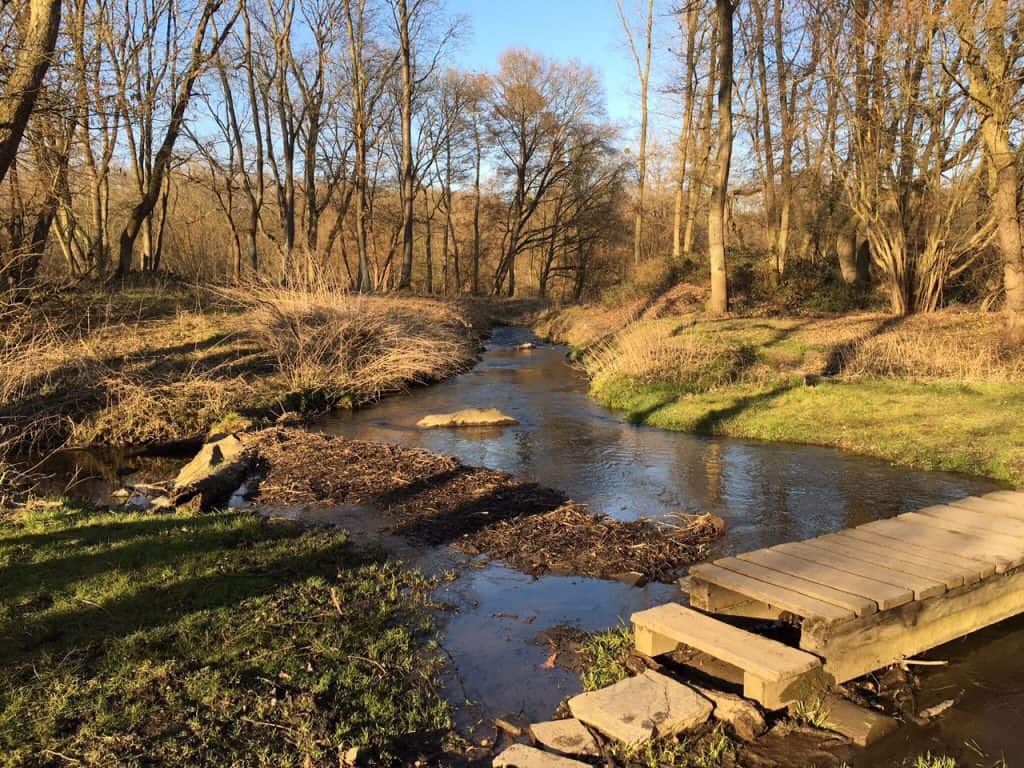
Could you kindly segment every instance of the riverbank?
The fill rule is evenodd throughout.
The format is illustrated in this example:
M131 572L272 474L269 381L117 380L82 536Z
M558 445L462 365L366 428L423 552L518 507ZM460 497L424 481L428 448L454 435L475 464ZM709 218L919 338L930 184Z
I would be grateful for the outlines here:
M229 291L199 289L175 283L124 288L115 292L99 289L60 294L31 307L8 307L0 343L0 443L20 452L49 450L67 444L135 445L200 437L223 422L232 428L245 421L268 422L286 412L317 413L337 407L356 407L413 386L437 381L469 367L478 357L480 339L489 326L489 318L476 305L406 297L372 297L322 291L303 291L256 287Z
M409 765L459 749L452 734L449 707L437 691L435 678L443 664L434 631L433 580L354 549L339 532L268 523L253 511L147 514L82 508L59 502L36 502L0 517L0 657L0 764L26 766L69 764L190 765L341 765L357 751L372 765Z
M569 344L591 378L591 395L601 404L624 413L630 421L670 430L835 447L913 467L961 472L995 479L1014 485L1024 484L1024 425L1017 416L1024 411L1024 350L1003 338L998 316L952 311L903 319L880 314L817 318L735 318L712 321L693 311L682 314L637 313L588 307L549 313L535 326L541 335Z

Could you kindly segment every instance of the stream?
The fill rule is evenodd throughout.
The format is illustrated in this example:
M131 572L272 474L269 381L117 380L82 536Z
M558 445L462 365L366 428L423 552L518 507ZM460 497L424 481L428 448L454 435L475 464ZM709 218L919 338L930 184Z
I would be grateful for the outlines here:
M711 512L727 522L715 556L807 538L1001 487L993 481L947 473L913 470L827 448L704 437L631 425L587 397L587 377L568 363L566 346L541 344L527 328L498 327L488 341L481 362L463 375L356 412L338 412L320 425L323 430L356 439L383 441L457 456L463 463L497 469L565 492L571 498L618 519L661 518L682 512ZM567 576L533 578L495 563L465 570L441 595L459 609L445 624L445 647L454 664L447 691L453 702L474 701L484 724L497 715L520 712L530 721L549 719L561 700L581 690L577 674L543 666L550 652L537 635L560 624L596 631L627 621L632 612L681 597L677 587L661 584L633 587L617 582ZM959 757L965 765L1024 765L1024 734L1014 733L1024 720L1024 616L931 651L929 658L949 661L948 666L920 668L922 708L955 697L959 703L927 727L906 726L854 760L857 766L900 765L905 757L929 752ZM414 425L423 415L474 407L496 407L520 421L513 427L421 430ZM515 348L526 341L538 345L529 351Z
M567 361L567 347L543 344L527 329L497 327L478 364L462 375L355 412L338 412L321 421L315 428L355 439L387 442L455 456L465 464L497 469L560 491L594 510L622 520L665 519L683 512L711 512L726 521L726 531L712 555L717 556L807 538L1001 487L993 481L946 473L913 470L827 448L697 436L632 425L587 398L587 378ZM517 712L531 722L550 719L561 700L580 691L578 673L545 663L552 654L541 634L564 625L592 632L627 622L632 612L683 597L676 586L655 583L637 588L615 581L556 575L534 578L495 562L487 563L457 555L447 548L423 549L393 540L386 543L409 563L434 573L454 567L459 575L440 590L438 598L454 608L443 621L443 647L451 661L444 687L458 711L458 725L472 740L494 739L493 717ZM915 668L923 684L917 696L921 708L956 698L954 707L927 726L908 725L851 761L854 766L901 766L906 758L927 752L952 755L966 766L1023 765L1024 753L1024 617L1018 617L929 652L926 656L949 664ZM114 453L64 454L64 466L50 468L64 478L77 471L84 477L74 492L97 501L128 480L171 476L181 460L133 459ZM423 415L472 408L496 407L520 422L506 428L418 429L415 424ZM295 515L354 528L354 538L381 539L386 522L364 509L338 509ZM798 748L779 763L806 768ZM537 345L531 350L516 349L527 341Z

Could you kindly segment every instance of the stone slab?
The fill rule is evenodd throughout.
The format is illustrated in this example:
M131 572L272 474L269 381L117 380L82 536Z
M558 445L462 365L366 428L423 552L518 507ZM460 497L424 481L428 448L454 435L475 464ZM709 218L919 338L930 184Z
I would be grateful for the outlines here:
M534 742L552 752L566 756L582 755L587 756L596 756L600 754L597 743L593 736L579 720L573 718L538 723L531 725L529 730Z
M847 737L857 746L868 747L896 729L898 724L896 720L881 713L861 707L835 695L828 695L823 703L828 711L826 727Z
M522 744L516 744L509 747L493 759L492 765L496 768L587 768L587 764L579 761L545 752L541 750Z
M494 408L486 409L466 409L451 413L443 414L434 414L426 416L419 420L417 426L421 428L456 427L491 426L502 426L518 424L516 419L506 415Z
M573 716L601 732L627 745L642 743L656 737L666 737L692 730L707 721L713 709L712 703L692 688L653 671L643 673L600 690L581 694L569 700L569 708Z

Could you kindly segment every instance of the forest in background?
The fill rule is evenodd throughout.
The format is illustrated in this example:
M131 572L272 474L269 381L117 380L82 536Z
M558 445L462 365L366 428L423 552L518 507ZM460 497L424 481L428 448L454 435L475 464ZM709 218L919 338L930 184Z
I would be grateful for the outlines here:
M931 311L954 301L1004 309L1015 324L1024 312L1024 264L1021 245L1022 9L1006 0L957 0L951 3L793 0L697 0L669 5L616 3L637 77L639 133L608 121L601 83L592 69L525 50L503 51L492 72L463 72L446 66L466 24L434 0L13 0L0 7L0 65L5 84L0 103L0 270L14 291L39 278L123 277L132 272L164 271L207 283L257 279L294 285L321 282L351 290L528 295L580 301L647 275L711 274L711 310L728 309L727 279L741 266L768 291L795 279L877 286L895 314Z

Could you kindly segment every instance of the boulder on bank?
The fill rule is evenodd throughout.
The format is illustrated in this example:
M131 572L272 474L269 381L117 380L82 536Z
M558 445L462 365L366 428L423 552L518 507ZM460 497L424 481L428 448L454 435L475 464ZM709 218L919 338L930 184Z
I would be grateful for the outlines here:
M229 435L218 440L204 444L195 457L181 470L171 486L168 496L173 506L180 506L199 495L202 509L208 509L226 501L241 483L251 466L252 454L238 437Z
M422 418L417 424L420 428L457 427L488 426L503 426L519 424L517 420L504 414L496 408L489 408L485 409L466 409L451 413L429 415Z

